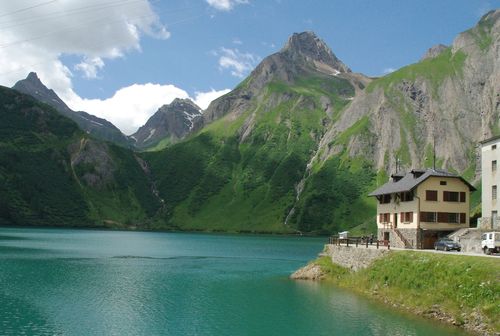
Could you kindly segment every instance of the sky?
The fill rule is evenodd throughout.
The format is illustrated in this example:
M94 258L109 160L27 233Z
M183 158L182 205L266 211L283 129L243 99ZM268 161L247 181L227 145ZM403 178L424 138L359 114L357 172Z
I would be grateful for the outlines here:
M429 47L440 43L450 45L457 34L474 26L483 14L492 9L500 8L500 0L376 0L74 0L0 0L0 85L11 86L34 70L46 86L54 90L72 109L85 111L111 121L126 134L132 134L160 107L176 98L191 98L204 110L213 99L228 92L244 79L263 58L280 50L290 35L296 32L313 31L324 40L337 56L354 71L370 76L381 76L409 64L417 62Z

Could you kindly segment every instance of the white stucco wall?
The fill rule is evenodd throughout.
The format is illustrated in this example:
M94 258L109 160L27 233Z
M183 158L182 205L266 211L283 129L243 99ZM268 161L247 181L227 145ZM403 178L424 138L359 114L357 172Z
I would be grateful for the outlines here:
M484 218L491 219L492 211L496 211L500 216L500 202L498 198L500 194L500 139L495 139L482 144L481 153L481 166L482 188L482 193L481 197L482 203L482 217ZM497 196L497 200L492 200L492 186L497 184ZM496 173L492 171L492 161L497 160L497 169ZM497 149L492 149L492 145L496 145Z

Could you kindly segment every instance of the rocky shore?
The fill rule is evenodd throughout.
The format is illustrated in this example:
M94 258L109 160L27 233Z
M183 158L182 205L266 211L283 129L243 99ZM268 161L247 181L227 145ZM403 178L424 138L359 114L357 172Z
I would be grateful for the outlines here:
M291 279L298 280L320 280L324 279L327 274L321 267L321 266L314 263L311 263L307 265L294 272L290 277Z

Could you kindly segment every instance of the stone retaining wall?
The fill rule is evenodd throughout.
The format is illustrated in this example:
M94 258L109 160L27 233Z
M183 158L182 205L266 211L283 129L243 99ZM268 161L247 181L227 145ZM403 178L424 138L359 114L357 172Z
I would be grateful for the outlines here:
M367 247L342 246L327 244L323 253L323 255L331 256L332 262L355 271L368 267L373 261L385 255L391 251L384 247L377 249L373 247L365 248Z

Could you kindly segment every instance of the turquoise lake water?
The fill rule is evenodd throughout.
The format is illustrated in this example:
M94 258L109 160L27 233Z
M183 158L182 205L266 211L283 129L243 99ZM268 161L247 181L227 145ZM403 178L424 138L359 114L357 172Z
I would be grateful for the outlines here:
M7 335L406 335L464 335L460 331L425 320L404 315L371 301L327 284L289 280L288 275L314 257L322 250L325 238L172 233L128 232L58 229L34 229L0 228L0 335Z

